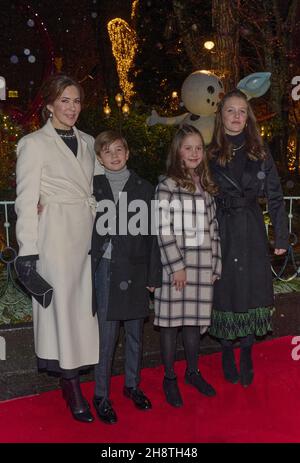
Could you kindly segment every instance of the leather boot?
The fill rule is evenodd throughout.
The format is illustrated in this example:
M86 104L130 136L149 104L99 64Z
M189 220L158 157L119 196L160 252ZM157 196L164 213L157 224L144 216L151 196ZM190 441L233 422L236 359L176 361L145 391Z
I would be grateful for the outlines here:
M177 378L170 378L164 377L163 384L163 388L167 402L174 407L181 407L183 404L183 402L177 382Z
M234 351L232 346L222 346L222 364L224 376L227 381L236 384L239 382L239 376L235 361Z
M199 370L194 370L196 371L186 371L185 374L185 381L186 383L194 386L198 391L207 396L213 396L217 395L215 390L210 384L205 381L201 374Z
M94 418L90 411L89 405L85 398L83 397L80 386L79 375L77 377L70 379L61 378L61 385L63 397L66 401L67 407L69 407L74 418L75 419L82 422L90 422L94 421Z
M249 386L252 383L254 375L252 357L252 346L248 346L246 347L242 347L241 349L240 362L240 374L241 378L240 380L241 384L245 387Z

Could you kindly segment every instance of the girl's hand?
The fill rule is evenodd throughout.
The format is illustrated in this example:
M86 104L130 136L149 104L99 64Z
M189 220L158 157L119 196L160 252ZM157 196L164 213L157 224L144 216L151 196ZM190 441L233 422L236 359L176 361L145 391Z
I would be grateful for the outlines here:
M156 287L146 287L146 290L147 288L150 292L154 292L155 288Z
M286 249L281 249L275 248L274 253L276 255L281 255L285 253L286 251Z
M186 273L185 269L183 269L178 271L173 274L173 280L172 285L176 287L176 290L182 291L182 290L186 285Z

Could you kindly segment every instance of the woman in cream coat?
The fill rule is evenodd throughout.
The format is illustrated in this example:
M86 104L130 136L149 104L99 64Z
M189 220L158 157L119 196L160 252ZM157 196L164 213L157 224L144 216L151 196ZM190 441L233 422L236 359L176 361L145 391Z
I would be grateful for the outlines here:
M54 289L51 304L45 309L33 299L33 313L35 348L38 359L38 367L61 375L61 383L64 397L75 419L86 422L94 421L88 404L81 394L79 378L79 368L97 363L99 354L98 323L92 313L91 266L89 253L94 216L94 200L92 196L92 183L95 161L92 137L76 129L75 124L81 110L82 90L77 82L64 75L57 75L51 77L43 88L43 93L45 104L44 112L49 119L41 129L22 138L17 147L17 196L16 203L17 221L16 232L19 245L18 265L26 272L28 268L37 266L37 271ZM38 202L41 206L42 212L37 214Z

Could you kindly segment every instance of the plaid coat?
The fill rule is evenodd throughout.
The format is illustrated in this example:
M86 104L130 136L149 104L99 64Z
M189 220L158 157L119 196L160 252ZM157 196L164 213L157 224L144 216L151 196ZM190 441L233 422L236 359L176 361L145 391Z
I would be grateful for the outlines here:
M213 276L221 277L221 254L217 220L215 214L215 202L212 196L206 192L197 191L193 194L177 185L175 181L170 178L166 178L157 186L156 197L160 205L160 213L156 215L157 221L158 238L163 268L163 276L162 287L155 290L155 317L154 324L163 327L176 327L185 325L198 326L209 326L213 296ZM186 268L187 280L185 288L178 292L172 284L173 272ZM184 214L176 214L182 204ZM168 209L170 201L176 207Z

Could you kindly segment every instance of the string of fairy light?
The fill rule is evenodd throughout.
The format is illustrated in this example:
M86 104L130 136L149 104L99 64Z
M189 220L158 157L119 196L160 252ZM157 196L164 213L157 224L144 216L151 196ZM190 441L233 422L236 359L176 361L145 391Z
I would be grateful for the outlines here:
M134 21L137 13L139 2L139 0L133 0L132 4L131 15L131 20Z
M135 31L130 27L126 21L120 18L115 18L107 24L108 33L112 46L112 51L116 61L116 65L118 74L120 87L127 102L130 102L135 93L133 89L134 85L128 78L128 74L133 62L137 48L137 39Z
M0 176L0 190L4 189L5 190L15 187L14 177L16 158L16 146L19 139L22 134L21 128L14 123L12 121L10 117L0 112L0 161L1 165Z
M291 137L290 136L287 147L288 164L288 168L290 172L295 172L296 170L296 142L295 138Z
M289 136L287 147L287 164L289 172L294 173L296 172L296 162L297 158L296 154L297 146L296 139L294 133ZM272 127L272 123L266 123L260 125L260 135L265 139L268 141L271 141L274 135L274 128Z

